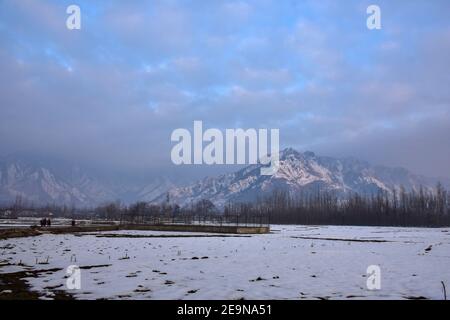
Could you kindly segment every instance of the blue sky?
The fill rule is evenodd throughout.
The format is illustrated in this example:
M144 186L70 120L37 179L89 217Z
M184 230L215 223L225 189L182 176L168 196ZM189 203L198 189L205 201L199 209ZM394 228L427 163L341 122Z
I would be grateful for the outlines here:
M74 1L0 0L0 154L24 152L72 159L95 166L169 173L174 170L170 160L170 133L177 128L191 128L194 120L203 120L205 127L230 128L280 128L281 145L333 156L355 156L373 163L405 167L419 173L434 176L450 176L450 93L447 86L450 81L450 2L446 0L334 1L267 0L209 1ZM66 9L69 4L79 4L82 15L82 30L69 31L65 26ZM382 15L382 30L366 29L366 8L371 4L380 5Z

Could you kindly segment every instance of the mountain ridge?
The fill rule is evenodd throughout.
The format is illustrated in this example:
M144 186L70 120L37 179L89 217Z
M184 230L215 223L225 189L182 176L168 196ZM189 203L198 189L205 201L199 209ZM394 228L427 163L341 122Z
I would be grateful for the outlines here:
M39 160L27 160L23 157L10 156L0 159L0 203L6 204L14 202L17 197L29 204L41 205L54 204L81 207L92 207L103 203L120 200L129 203L136 201L151 201L158 195L174 185L170 179L164 178L157 178L146 184L138 183L112 182L107 179L99 177L89 171L71 163L62 162L46 164Z
M270 195L276 190L282 190L292 194L303 192L310 193L319 190L333 192L339 197L344 197L351 193L356 193L368 195L384 191L391 193L402 186L408 191L414 190L418 191L421 186L431 192L439 179L429 178L414 174L403 168L392 168L384 166L372 165L365 161L354 158L335 158L317 155L311 151L300 152L292 148L287 148L280 152L280 166L277 172L272 176L263 176L258 173L263 165L250 165L236 172L221 175L215 178L207 177L189 186L172 188L168 192L172 202L185 206L200 200L209 200L219 207L223 207L228 202L250 202L255 201L259 198ZM163 202L167 195L160 195L154 202ZM444 178L446 186L450 185Z
M315 192L319 190L333 191L340 197L352 192L368 194L383 190L390 192L401 185L407 190L417 190L421 185L430 191L440 179L447 189L450 185L449 179L429 178L414 174L405 169L371 165L366 161L353 158L336 158L317 155L311 151L300 152L292 148L287 148L280 152L280 168L274 176L260 176L261 165L250 165L236 171L212 177L207 177L184 186L172 179L165 177L158 177L142 182L107 179L77 165L60 161L30 160L26 157L11 156L0 158L0 203L12 203L18 196L26 201L37 205L54 204L82 207L92 207L107 202L119 200L126 204L138 201L158 203L166 201L168 192L171 202L185 206L200 200L210 200L220 207L230 201L241 202L255 201L259 197L271 194L275 190L284 190L292 194L300 192Z

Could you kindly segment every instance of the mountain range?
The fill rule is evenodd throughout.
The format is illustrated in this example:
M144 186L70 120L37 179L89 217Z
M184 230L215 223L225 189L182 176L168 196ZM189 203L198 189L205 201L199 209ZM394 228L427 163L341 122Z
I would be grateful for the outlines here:
M0 203L12 203L18 196L23 201L37 205L48 204L62 204L79 207L89 207L112 201L119 200L124 203L129 203L137 201L145 201L149 202L175 185L172 181L166 178L153 178L147 183L108 178L98 175L89 170L76 165L61 162L49 161L38 161L20 157L10 157L0 159Z
M250 165L235 172L220 175L216 177L207 177L199 181L182 186L167 177L152 178L148 183L125 182L101 177L90 171L77 166L64 163L51 163L43 161L33 161L19 157L7 157L0 160L0 203L12 203L18 195L22 200L36 204L63 204L81 207L93 206L110 201L120 200L126 204L137 201L156 202L166 201L168 193L170 202L185 206L203 199L212 201L216 206L221 207L229 202L245 202L254 201L277 190L282 190L293 194L301 192L331 191L343 198L350 193L372 194L382 190L390 192L403 186L407 190L418 190L422 185L425 189L432 190L439 180L414 174L405 169L371 165L367 162L352 158L337 158L318 156L311 152L299 152L290 148L280 152L280 167L276 174L269 176L260 175L261 165ZM450 186L449 179L440 179L445 187Z
M352 193L357 193L363 195L375 194L382 190L392 194L394 189L398 190L403 186L406 191L419 190L421 186L427 190L432 191L438 183L438 179L429 178L414 174L403 168L392 168L381 166L372 166L367 162L352 158L340 159L315 155L313 152L299 152L291 148L280 151L280 167L276 174L269 176L260 175L261 165L252 165L233 173L224 174L214 178L208 177L191 185L184 187L176 187L169 190L170 201L185 206L203 199L209 200L219 207L223 207L227 202L251 202L272 194L276 190L282 190L292 195L302 193L313 193L319 191L325 191L332 192L342 198ZM448 179L440 179L446 188L450 185ZM157 201L164 201L166 196L162 195Z

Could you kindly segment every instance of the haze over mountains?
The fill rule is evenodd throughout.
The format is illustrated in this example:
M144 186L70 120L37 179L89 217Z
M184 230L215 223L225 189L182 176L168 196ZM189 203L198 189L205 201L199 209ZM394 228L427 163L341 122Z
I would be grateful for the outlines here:
M151 179L147 182L123 180L102 175L97 175L90 170L71 164L60 162L53 162L49 163L17 157L8 157L0 160L0 203L11 203L18 195L24 201L38 205L47 204L65 204L70 206L85 207L98 205L106 202L119 200L124 203L130 203L136 201L150 201L175 185L168 179L162 178Z
M351 193L372 194L382 190L389 192L403 185L406 190L418 190L421 186L430 190L436 186L438 179L424 177L412 173L405 169L374 166L364 161L350 158L341 159L319 156L311 152L299 152L290 148L282 151L280 155L280 168L274 176L260 176L260 165L250 165L238 171L204 179L181 187L166 177L151 179L145 183L123 182L98 176L91 172L77 166L58 163L45 163L27 160L19 157L8 157L0 160L0 203L12 202L18 196L29 203L40 204L52 203L86 207L117 200L127 203L138 201L155 202L165 201L169 192L171 202L184 206L206 198L219 207L230 201L241 202L254 201L277 190L283 190L292 194L303 192L331 191L342 197ZM446 188L450 185L449 179L440 179Z

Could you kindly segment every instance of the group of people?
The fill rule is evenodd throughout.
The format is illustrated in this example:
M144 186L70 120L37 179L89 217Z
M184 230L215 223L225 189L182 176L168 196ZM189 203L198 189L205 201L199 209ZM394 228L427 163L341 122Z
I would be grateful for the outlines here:
M44 218L40 220L40 223L41 227L51 226L51 220L46 218Z
M51 223L52 225L50 218L42 218L40 221L40 226L43 227L51 227ZM71 224L72 227L76 226L76 220L74 219L72 219Z

